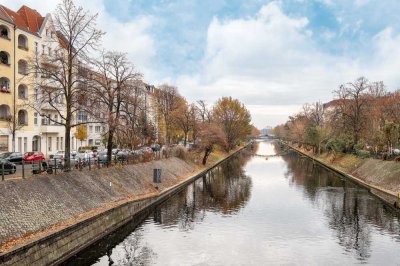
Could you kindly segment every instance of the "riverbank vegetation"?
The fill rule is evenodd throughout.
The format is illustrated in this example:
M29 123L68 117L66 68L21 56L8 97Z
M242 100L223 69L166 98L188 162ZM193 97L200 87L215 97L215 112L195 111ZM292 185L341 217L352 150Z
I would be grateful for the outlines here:
M362 158L400 159L395 156L400 155L399 145L400 115L400 91L388 92L383 82L371 82L362 76L355 81L341 85L333 91L334 99L327 103L317 102L313 104L305 104L300 112L289 117L287 122L274 128L274 133L281 138L292 141L317 154L328 152L335 156L341 153L352 154Z

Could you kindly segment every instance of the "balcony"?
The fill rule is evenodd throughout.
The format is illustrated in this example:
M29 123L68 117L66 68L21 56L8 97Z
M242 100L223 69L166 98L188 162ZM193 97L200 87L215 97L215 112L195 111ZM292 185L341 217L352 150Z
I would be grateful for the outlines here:
M59 125L41 125L40 128L40 132L45 133L59 133L63 132L64 127Z

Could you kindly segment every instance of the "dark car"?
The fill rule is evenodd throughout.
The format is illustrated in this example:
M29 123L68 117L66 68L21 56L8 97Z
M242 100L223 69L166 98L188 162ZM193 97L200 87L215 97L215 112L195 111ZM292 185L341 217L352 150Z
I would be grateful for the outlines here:
M9 161L4 159L0 159L0 174L14 174L16 171L16 165L13 163L9 162ZM3 170L4 168L4 172Z
M158 151L160 151L161 147L159 144L155 144L151 145L151 149L155 152Z
M21 153L17 152L8 152L6 153L0 154L0 159L4 159L10 161L8 162L17 163L22 163L23 159L23 155Z

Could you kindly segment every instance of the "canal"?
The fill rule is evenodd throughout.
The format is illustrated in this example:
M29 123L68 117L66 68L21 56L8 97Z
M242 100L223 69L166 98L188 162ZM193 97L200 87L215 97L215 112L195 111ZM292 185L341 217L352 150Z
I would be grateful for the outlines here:
M363 189L305 158L293 152L277 157L266 158L259 156L252 156L250 152L244 152L216 168L153 210L138 223L133 221L69 260L65 265L323 265L346 265L359 264L382 265L400 265L400 215ZM258 142L253 151L257 154L268 155L280 153L279 146L271 142Z

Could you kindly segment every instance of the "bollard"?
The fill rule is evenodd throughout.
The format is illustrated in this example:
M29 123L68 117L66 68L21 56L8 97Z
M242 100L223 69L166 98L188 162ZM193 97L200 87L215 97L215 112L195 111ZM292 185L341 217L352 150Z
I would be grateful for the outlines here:
M57 162L55 157L54 159L54 166L55 176L57 173Z
M1 165L2 173L2 181L4 181L5 180L4 175L4 162L2 162L2 167Z
M89 159L89 172L91 169L91 160L90 155L88 159Z
M161 169L159 169L155 168L154 170L153 168L153 182L156 183L161 183Z
M25 173L24 160L22 160L22 176L23 180L25 177Z

